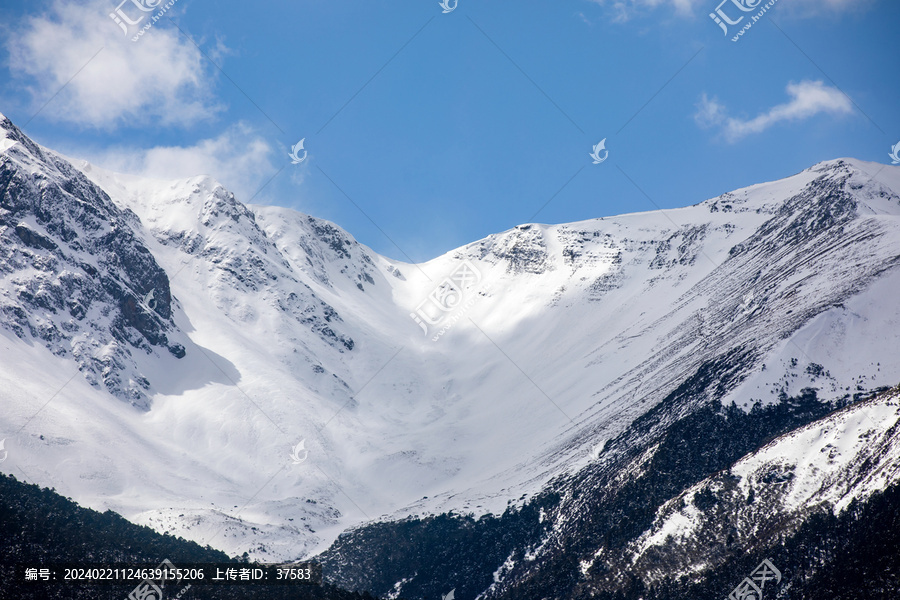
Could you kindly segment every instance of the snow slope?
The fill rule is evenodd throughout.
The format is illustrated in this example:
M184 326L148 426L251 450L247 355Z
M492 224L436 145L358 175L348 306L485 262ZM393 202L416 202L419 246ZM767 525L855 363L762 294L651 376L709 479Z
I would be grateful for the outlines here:
M108 172L80 160L67 160L30 142L7 120L1 121L6 140L0 159L3 176L17 174L26 184L1 187L5 198L40 198L40 182L90 193L89 203L112 202L111 213L164 271L172 304L163 326L186 353L177 359L128 329L134 341L104 366L137 382L147 401L129 405L127 392L90 380L73 343L64 337L50 344L24 327L1 321L0 424L10 456L2 467L96 508L111 508L133 520L232 552L280 560L308 555L350 526L374 518L447 510L500 511L511 501L536 492L549 478L588 463L602 446L724 347L745 346L753 357L740 384L727 392L738 405L770 402L809 383L827 400L900 381L899 329L879 326L900 316L888 297L900 284L900 169L847 159L824 162L786 180L751 186L690 207L559 225L528 224L491 236L417 266L379 256L332 223L278 207L246 206L208 176L162 182ZM4 314L21 314L34 329L56 309L25 304L20 288L41 284L33 265L48 264L49 280L65 275L60 256L73 254L73 239L45 229L38 210L27 216L57 248L24 248L9 214L0 225L0 243L20 258L4 262ZM118 307L113 302L96 316L92 340L115 328ZM154 286L135 283L135 295L141 298ZM73 320L56 310L60 331ZM71 231L84 238L85 224L75 220Z

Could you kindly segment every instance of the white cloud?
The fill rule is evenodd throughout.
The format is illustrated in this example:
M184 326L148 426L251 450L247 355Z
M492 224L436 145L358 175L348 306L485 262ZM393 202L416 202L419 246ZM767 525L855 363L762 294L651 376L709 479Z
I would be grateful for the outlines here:
M186 125L214 115L220 108L212 98L213 68L193 44L174 28L165 26L163 18L134 43L108 16L115 5L106 0L91 0L86 3L74 3L58 0L43 14L28 18L14 30L5 44L10 54L10 69L16 75L26 80L36 110L56 93L63 89L41 112L42 117L98 128L109 128L123 124L140 126L149 123L167 125Z
M240 201L247 202L288 160L286 151L282 160L276 161L277 150L245 125L239 123L217 137L203 140L191 146L160 146L148 149L129 147L120 147L95 153L86 153L91 162L109 170L159 179L172 179L192 177L198 175L210 175L234 193ZM85 155L83 151L71 154ZM259 203L261 198L257 197L254 202Z
M841 115L852 112L852 104L848 97L836 88L824 85L822 81L804 81L788 84L787 91L791 101L773 107L767 111L751 119L728 117L724 106L715 98L710 99L704 93L697 107L697 111L694 116L696 122L703 127L720 127L726 139L730 142L734 142L748 135L762 132L781 122L803 120L821 114Z

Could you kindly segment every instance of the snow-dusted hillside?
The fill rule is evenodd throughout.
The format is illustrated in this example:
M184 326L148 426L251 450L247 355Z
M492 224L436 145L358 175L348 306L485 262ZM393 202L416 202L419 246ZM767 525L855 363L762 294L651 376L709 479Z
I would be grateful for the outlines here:
M511 501L536 493L549 479L596 462L601 448L710 360L734 348L746 357L723 395L741 407L772 403L805 387L816 387L820 400L835 400L900 382L899 329L900 311L900 169L846 159L822 163L785 180L753 186L686 208L557 225L524 224L416 266L379 256L333 224L283 208L245 205L209 177L160 182L118 174L39 148L4 118L0 156L0 397L0 431L10 455L2 467L93 507L114 509L133 520L226 550L266 558L297 558L324 547L348 526L380 517L449 510L500 511ZM295 464L290 452L303 439L307 459ZM148 311L128 298L144 300L152 290L157 301Z
M704 480L663 505L651 529L636 542L629 559L631 568L642 573L651 581L660 577L674 577L717 566L730 556L722 550L722 540L731 536L736 547L754 548L789 535L804 523L812 512L825 511L840 515L853 500L864 502L872 494L900 481L900 392L896 391L853 405L783 436L737 462L729 470ZM587 570L594 566L590 561L583 566ZM711 511L704 501L716 507Z

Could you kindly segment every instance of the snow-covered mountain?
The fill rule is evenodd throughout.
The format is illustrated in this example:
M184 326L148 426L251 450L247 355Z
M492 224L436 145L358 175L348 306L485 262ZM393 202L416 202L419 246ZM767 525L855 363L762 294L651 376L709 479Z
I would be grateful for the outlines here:
M641 472L673 429L716 403L747 415L778 411L790 399L803 398L824 409L780 414L779 424L795 428L900 381L900 303L900 168L846 159L825 162L784 180L752 186L685 208L556 225L525 224L415 266L379 256L332 223L283 208L245 205L209 177L164 182L117 174L42 148L0 116L0 421L9 456L2 466L96 508L111 508L133 520L223 549L267 559L293 559L326 549L347 527L452 511L479 515L540 504L539 545L527 550L528 562L505 555L493 566L493 594L502 595L576 534L566 523L583 523L572 490L601 487L612 495ZM637 564L688 518L675 503L634 536L631 560ZM585 546L564 555L587 582L600 558L584 524ZM675 499L712 475L700 467L658 504ZM394 577L387 589L412 595L415 574ZM839 463L852 462L858 447L838 444ZM365 584L362 572L344 568L342 583ZM896 470L885 469L879 486L896 481ZM750 444L723 467L758 449ZM332 548L329 561L338 568L341 554Z

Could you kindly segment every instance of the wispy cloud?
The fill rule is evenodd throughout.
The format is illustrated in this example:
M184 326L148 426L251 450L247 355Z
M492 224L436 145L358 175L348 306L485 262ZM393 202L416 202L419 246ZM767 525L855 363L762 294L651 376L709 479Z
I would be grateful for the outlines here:
M824 85L822 81L807 81L789 84L786 89L791 101L773 107L767 111L751 119L728 117L726 108L715 97L710 98L704 93L698 105L694 117L699 126L706 128L720 128L728 142L735 142L749 135L762 132L779 123L786 121L799 121L821 114L840 115L852 112L852 103L846 95L836 88Z
M607 8L611 12L613 21L619 22L623 22L627 21L640 12L661 7L669 7L674 9L678 13L685 16L691 14L694 6L698 5L701 0L588 0L591 2Z
M701 13L705 14L713 10L720 0L587 0L590 2L607 8L612 16L612 20L619 22L624 22L639 14L659 8L667 8L682 16L689 16ZM854 10L862 10L868 8L875 0L793 0L785 5L791 7L786 9L791 15L799 17L809 17L830 13L834 14Z
M113 171L160 179L186 178L202 174L210 175L234 193L239 200L247 202L260 188L287 160L286 152L278 165L277 150L245 124L240 124L230 128L217 137L203 140L189 146L159 146L147 149L122 146L94 153L86 153L91 162Z
M851 12L861 12L869 9L874 4L876 0L793 0L790 2L785 2L781 10L785 13L795 17L813 17L826 15L836 15Z
M589 26L592 26L593 24L585 15L582 11L577 11L575 14L582 22Z
M57 0L45 13L28 19L10 35L5 44L10 54L10 69L30 92L36 109L63 88L42 113L43 117L106 130L121 125L139 126L143 124L186 125L214 115L220 108L212 97L213 73L211 66L194 45L176 30L159 23L135 43L109 18L110 2L96 0L86 3L71 3ZM95 53L95 58L85 65Z

